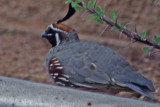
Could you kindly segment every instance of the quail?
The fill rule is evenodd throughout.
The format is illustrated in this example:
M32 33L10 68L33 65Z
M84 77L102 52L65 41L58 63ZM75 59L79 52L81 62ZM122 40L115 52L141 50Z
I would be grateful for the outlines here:
M115 87L116 90L123 89L129 89L149 98L154 98L152 94L155 90L153 85L151 81L147 79L133 69L125 59L110 49L102 45L90 42L80 41L78 35L75 30L68 26L61 24L51 24L46 28L45 33L44 31L40 37L45 38L49 41L52 46L52 48L51 48L46 56L46 68L48 71L50 76L54 81L57 85L66 86L76 86L94 89L106 89L107 91L107 87Z

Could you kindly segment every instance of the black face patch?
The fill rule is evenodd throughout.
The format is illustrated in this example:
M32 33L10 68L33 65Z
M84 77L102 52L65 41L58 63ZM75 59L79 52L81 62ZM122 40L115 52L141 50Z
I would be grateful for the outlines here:
M46 38L52 45L52 47L56 46L57 43L56 38L55 36L49 36Z
M50 34L54 33L52 29L50 28L52 27L48 27L45 32L46 34Z

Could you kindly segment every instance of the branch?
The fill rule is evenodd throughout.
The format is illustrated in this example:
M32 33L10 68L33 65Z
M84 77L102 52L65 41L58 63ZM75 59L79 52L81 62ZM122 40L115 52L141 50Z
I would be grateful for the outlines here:
M159 0L152 0L153 4L152 8L153 8L158 4Z
M141 38L143 37L136 32L132 32L130 31L125 27L121 27L117 21L117 19L114 21L108 17L107 17L104 15L100 14L101 9L100 11L96 11L95 7L96 7L94 4L89 6L85 5L87 6L85 8L84 5L86 3L82 2L79 2L81 3L77 3L79 7L80 6L82 8L83 8L89 12L87 13L93 14L91 15L96 15L100 20L102 22L106 22L104 23L111 27L116 27L116 29L117 29L122 33L126 35L128 37L132 39L134 39L134 40L147 45L151 46L151 47L156 49L160 49L160 45L147 39L148 38ZM91 0L88 2L92 2L95 0ZM73 2L75 0L71 1Z
M128 37L137 41L145 44L154 47L152 48L160 49L160 45L157 44L147 39L143 40L141 40L141 36L137 33L129 31L127 28L121 28L116 21L115 23L111 21L108 17L104 16L102 16L94 9L92 9L87 6L87 11L91 14L95 14L100 17L101 20L105 22L112 27L114 26L120 30L121 32L122 30L122 33L126 35Z

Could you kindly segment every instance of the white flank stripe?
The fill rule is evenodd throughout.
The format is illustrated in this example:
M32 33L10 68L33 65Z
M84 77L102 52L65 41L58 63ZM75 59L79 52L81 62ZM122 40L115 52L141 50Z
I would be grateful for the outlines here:
M53 66L53 64L50 64L50 66Z
M57 78L66 82L70 81L68 80L67 79L63 77L61 77Z
M56 63L53 65L60 65L60 63Z
M54 58L51 60L56 60L58 58Z
M55 79L57 77L54 76L51 78Z
M78 86L87 87L88 88L92 88L92 86L87 85L79 83L72 83Z
M69 76L64 74L61 75L65 77L65 78L69 78Z
M58 59L57 61L54 61L54 63L59 63Z
M111 78L112 81L116 84L123 87L126 87L126 85L117 81L116 82L114 78Z
M54 76L58 76L59 74L58 73L54 73Z
M56 69L63 69L63 67L56 67Z

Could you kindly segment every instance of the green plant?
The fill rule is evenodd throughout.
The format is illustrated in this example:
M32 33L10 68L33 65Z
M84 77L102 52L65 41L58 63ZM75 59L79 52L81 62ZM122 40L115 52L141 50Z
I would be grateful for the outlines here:
M146 31L142 32L142 34L141 35L136 32L138 31L133 32L127 29L126 27L127 23L126 26L123 21L118 21L118 17L116 17L116 14L114 10L111 10L110 13L110 17L105 16L105 6L103 10L100 6L97 6L96 4L96 0L90 0L86 3L82 0L66 0L66 3L71 3L73 8L75 8L76 11L84 10L88 12L90 14L87 16L87 20L88 19L92 17L94 21L95 21L99 24L106 24L111 27L114 31L118 31L124 34L128 37L134 40L142 43L147 45L149 45L144 47L141 49L145 52L149 51L153 48L160 50L160 36L153 36L154 42L147 39L147 33ZM153 4L158 3L159 0L152 0L152 2Z

